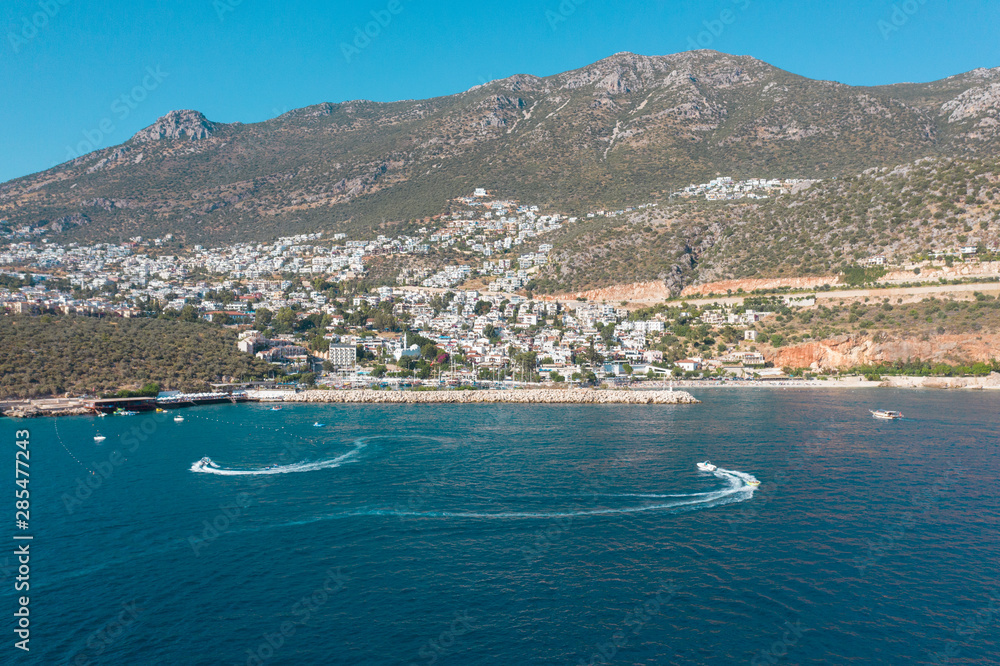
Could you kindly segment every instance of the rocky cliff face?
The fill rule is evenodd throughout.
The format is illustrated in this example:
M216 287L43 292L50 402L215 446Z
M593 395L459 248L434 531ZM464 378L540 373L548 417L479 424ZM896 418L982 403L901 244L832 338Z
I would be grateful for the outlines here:
M198 111L188 110L174 110L163 116L151 125L136 133L133 137L133 141L140 142L158 141L164 139L187 139L196 140L209 138L215 131L217 127Z
M820 341L773 349L765 345L761 353L777 367L824 369L843 369L865 364L885 363L918 359L935 363L940 362L952 364L980 361L986 362L1000 355L1000 334L992 333L929 336L925 339L881 336L844 335Z

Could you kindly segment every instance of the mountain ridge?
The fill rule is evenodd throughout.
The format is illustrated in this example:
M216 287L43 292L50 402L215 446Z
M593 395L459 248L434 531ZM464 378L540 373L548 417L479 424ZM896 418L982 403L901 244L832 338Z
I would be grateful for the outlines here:
M450 95L421 100L321 102L257 123L218 123L193 110L173 110L120 145L100 149L44 171L0 184L0 216L13 225L48 227L56 235L88 242L170 232L192 242L263 238L320 229L368 235L443 213L449 200L481 185L521 200L558 206L570 213L627 202L660 200L679 186L719 175L822 178L904 163L926 156L964 157L991 153L1000 143L1000 68L980 68L932 82L863 87L804 78L752 57L703 50L660 56L619 53L580 68L544 77L518 73Z

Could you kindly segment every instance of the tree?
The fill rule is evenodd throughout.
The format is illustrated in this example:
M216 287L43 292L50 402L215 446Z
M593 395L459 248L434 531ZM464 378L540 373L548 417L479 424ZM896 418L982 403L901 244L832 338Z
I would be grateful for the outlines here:
M565 381L565 377L560 374L556 371L551 371L549 376L551 380L556 383L561 383Z
M487 314L492 310L493 304L488 301L480 300L475 304L474 308L474 312L477 316L481 316Z
M372 371L372 376L378 378L384 377L387 371L387 367L384 365L376 365Z
M296 318L295 312L291 308L286 306L280 309L273 319L272 325L276 333L291 333L294 329Z
M493 340L499 340L500 337L496 328L493 324L485 324L483 331L483 336L490 340L491 344L496 344Z
M971 367L971 373L976 376L984 376L990 374L991 369L989 365L985 363L981 362L975 362Z
M271 322L273 318L273 312L267 308L260 308L255 311L254 321L254 325L257 330L264 330Z
M187 322L196 322L198 319L198 313L195 307L190 304L185 304L180 313L180 320Z

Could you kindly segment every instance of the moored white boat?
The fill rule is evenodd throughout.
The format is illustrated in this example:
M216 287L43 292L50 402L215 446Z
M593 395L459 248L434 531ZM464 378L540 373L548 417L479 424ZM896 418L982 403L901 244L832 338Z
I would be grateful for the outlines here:
M890 410L869 410L874 418L879 419L892 420L904 418L901 412Z
M99 433L94 437L94 442L98 443L102 442L107 438Z
M184 421L184 420L183 416L179 415L178 415L173 418L174 422L178 422L179 423Z

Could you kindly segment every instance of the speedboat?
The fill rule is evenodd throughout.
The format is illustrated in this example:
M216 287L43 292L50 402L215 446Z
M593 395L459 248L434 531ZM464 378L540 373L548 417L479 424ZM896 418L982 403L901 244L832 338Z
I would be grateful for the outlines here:
M96 443L100 443L106 439L107 438L99 433L93 438Z
M697 463L697 468L702 471L713 472L717 470L717 466L707 461Z
M869 410L874 418L880 419L891 420L899 419L903 418L903 414L901 412L890 410Z
M179 423L184 421L184 420L183 416L179 415L178 415L173 418L174 422L175 422Z
M313 427L323 427L325 424L317 422L314 422Z
M283 408L279 406L272 406L270 409L270 411L279 411Z

